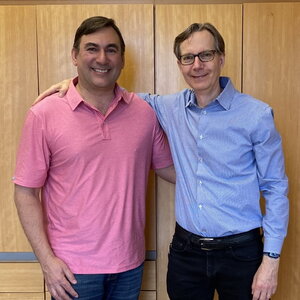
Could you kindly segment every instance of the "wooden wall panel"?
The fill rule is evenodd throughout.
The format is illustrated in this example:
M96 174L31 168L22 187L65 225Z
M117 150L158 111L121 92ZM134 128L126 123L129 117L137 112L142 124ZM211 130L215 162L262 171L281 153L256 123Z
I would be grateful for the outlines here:
M200 23L209 22L215 25L224 37L226 46L226 62L223 74L231 77L237 88L240 88L241 83L242 41L242 5L156 5L156 12L155 36L156 46L155 57L156 69L155 78L156 92L160 94L172 93L187 87L178 69L175 55L173 53L173 42L176 36L192 23ZM168 249L172 234L174 233L174 187L163 180L158 179L157 196L157 208L158 228L157 239L158 257L157 280L158 284L157 289L158 300L164 299L168 299L166 292L166 270Z
M244 21L244 39L243 90L268 103L274 108L275 120L278 129L282 135L285 154L287 174L289 178L290 220L288 234L283 250L281 260L278 293L271 299L278 300L291 300L298 299L300 294L300 261L299 257L300 249L300 241L299 237L300 229L299 218L300 206L299 202L300 192L300 108L300 86L299 82L300 74L300 37L299 33L300 21L300 3L276 3L271 4L245 4Z
M0 272L0 293L44 293L44 284L42 272L39 263L1 263Z
M156 292L154 291L141 291L139 298L139 300L154 300L158 299L156 297Z
M0 5L13 5L11 4L22 5L45 4L49 5L58 4L120 4L118 3L127 4L186 4L239 4L243 3L272 2L299 2L299 0L0 0Z
M0 251L25 251L30 249L21 227L19 223L13 199L13 192L14 186L11 180L14 171L16 151L19 136L24 118L25 112L30 105L32 101L37 95L37 73L35 8L30 6L6 6L0 8L0 58L1 62L0 75L0 88L1 92L0 97L0 123L1 121L0 159Z
M144 266L143 279L142 285L141 289L145 291L155 291L156 289L156 262L154 261L146 261Z
M0 293L0 300L44 300L44 293Z

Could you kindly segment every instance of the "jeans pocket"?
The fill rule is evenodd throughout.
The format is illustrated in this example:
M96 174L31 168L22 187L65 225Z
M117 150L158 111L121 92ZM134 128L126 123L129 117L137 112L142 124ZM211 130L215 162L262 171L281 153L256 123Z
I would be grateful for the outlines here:
M261 260L263 253L263 245L262 241L258 239L259 240L255 240L239 245L230 247L231 254L234 259L241 261L252 261Z
M177 252L181 252L185 251L186 248L188 243L188 240L177 237L179 236L174 235L172 241L170 245L170 250Z

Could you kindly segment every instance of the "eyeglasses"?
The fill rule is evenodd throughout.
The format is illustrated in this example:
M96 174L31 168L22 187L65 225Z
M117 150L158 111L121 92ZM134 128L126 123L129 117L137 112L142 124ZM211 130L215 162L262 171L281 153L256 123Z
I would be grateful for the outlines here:
M186 54L179 57L179 60L182 65L190 65L194 63L195 59L195 57L198 57L201 62L205 62L212 61L214 58L217 51L215 50L205 50L207 51L203 51L197 54Z

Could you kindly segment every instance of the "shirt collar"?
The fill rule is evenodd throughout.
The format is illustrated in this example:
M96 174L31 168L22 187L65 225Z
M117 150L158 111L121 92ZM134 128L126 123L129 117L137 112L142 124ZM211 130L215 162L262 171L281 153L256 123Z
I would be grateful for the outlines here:
M191 89L189 89L185 92L187 92L187 97L183 97L188 100L186 100L186 104L185 106L186 108L190 106L198 106L197 103L196 97L194 91Z
M231 82L230 78L228 77L221 77L220 76L219 81L222 91L213 102L218 101L221 106L226 110L229 110L231 106L233 99L235 91L235 89ZM192 106L198 106L197 103L196 97L194 91L190 89L186 98L187 99L185 107Z
M65 96L70 106L73 111L82 103L84 102L83 98L81 96L78 92L76 88L76 86L78 82L78 77L75 77L71 82L68 90ZM116 82L115 87L115 91L114 89L115 96L112 102L116 102L117 103L121 101L122 99L126 104L130 104L131 99L125 89L121 88Z
M235 89L229 77L220 77L219 80L222 91L218 96L216 99L219 103L225 110L229 110L232 104L233 98L234 100Z

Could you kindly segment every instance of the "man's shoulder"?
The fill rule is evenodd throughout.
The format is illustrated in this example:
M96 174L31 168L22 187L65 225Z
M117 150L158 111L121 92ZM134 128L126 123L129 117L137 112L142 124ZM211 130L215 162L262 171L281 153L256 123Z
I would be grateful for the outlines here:
M264 110L270 108L270 105L267 103L248 94L242 93L237 93L235 97L236 99L237 100L233 102L240 107L245 109Z
M64 108L68 102L66 98L66 96L62 97L59 97L57 92L53 94L46 97L42 100L30 108L31 111L36 114L40 114L56 112Z
M123 97L125 97L128 104L131 104L131 106L146 112L154 112L150 105L146 102L141 94L133 92L128 92L127 90L123 90Z
M231 104L234 108L241 109L245 109L245 110L253 108L254 109L260 109L264 110L270 106L265 102L249 94L245 93L242 92L236 89L235 88L229 77L223 77L225 76L221 77L220 78L220 84L224 91L222 94L224 94L224 99L233 99L232 103Z

